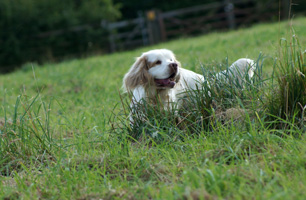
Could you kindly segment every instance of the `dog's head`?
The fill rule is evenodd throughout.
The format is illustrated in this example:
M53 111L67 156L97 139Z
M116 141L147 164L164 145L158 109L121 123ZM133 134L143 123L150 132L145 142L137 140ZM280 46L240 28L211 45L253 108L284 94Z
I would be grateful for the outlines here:
M128 91L133 89L141 85L145 87L155 87L158 89L166 89L173 88L179 80L179 73L180 63L176 60L175 56L172 51L165 49L156 49L143 53L141 57L138 57L136 61L132 66L126 75L124 76L123 83L124 88Z

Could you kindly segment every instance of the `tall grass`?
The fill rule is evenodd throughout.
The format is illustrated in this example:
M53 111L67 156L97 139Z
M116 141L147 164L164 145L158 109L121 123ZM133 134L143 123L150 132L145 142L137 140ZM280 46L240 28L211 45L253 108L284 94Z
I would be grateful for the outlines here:
M0 173L3 175L10 175L15 170L19 171L22 165L28 165L37 163L43 164L55 159L53 155L53 148L56 146L53 140L52 131L50 127L50 121L51 99L48 103L41 101L39 94L34 97L30 98L25 94L24 94L17 97L13 113L9 113L5 110L7 106L4 99L3 113L5 114L0 125L0 161L1 159L0 167Z
M274 118L277 122L273 124L280 128L286 128L288 121L298 126L299 127L304 126L305 116L304 112L306 108L306 73L305 50L301 46L298 38L294 33L292 28L292 36L288 39L282 38L280 41L280 47L279 56L276 60L274 64L274 72L272 75L272 83L269 94L267 100L267 104L268 110L271 115L269 119L271 120Z

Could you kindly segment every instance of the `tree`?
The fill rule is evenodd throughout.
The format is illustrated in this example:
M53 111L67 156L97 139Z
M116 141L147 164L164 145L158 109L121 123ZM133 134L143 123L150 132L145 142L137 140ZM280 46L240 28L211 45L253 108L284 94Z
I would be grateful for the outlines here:
M101 20L113 21L120 17L119 4L115 4L110 0L88 0L84 1L80 0L23 0L0 0L0 7L0 71L5 72L10 71L19 65L25 62L32 61L38 62L48 58L54 59L55 55L62 55L62 57L73 54L79 54L87 49L90 44L95 47L104 46L104 39L98 39L104 31L99 27ZM84 28L83 31L74 32L80 25ZM59 36L59 32L64 33Z

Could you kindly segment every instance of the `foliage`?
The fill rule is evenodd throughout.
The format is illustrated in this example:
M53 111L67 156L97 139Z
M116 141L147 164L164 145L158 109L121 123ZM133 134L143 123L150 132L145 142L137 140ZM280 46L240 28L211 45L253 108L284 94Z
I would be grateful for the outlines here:
M31 61L41 61L47 58L51 60L56 57L61 58L73 55L79 55L89 53L97 49L101 49L101 45L104 45L106 39L102 37L105 31L100 26L101 20L116 20L120 15L118 5L114 5L111 0L95 0L85 1L67 0L63 1L57 0L52 1L46 0L19 0L15 1L7 0L0 1L0 31L0 43L1 47L0 52L0 72L11 71L17 65ZM83 31L73 31L72 26L76 29L80 24L89 26ZM57 34L67 30L69 31L59 36Z
M174 1L176 0L160 1L152 0L142 1L132 0L128 1L120 0L114 0L115 3L118 3L122 5L121 12L122 12L122 16L126 19L130 19L138 17L138 12L142 12L154 9L158 9L162 11L167 11L172 10L189 7L199 5L210 3L215 1L209 0L204 2L200 0L188 1L189 0Z
M101 27L101 21L113 21L119 19L122 11L122 19L129 19L138 17L139 13L154 9L166 11L203 4L203 1L198 0L194 1L176 1L172 0L163 2L152 0L144 1L100 0L90 0L86 1L74 0L61 1L57 0L52 1L48 0L19 0L15 1L7 0L1 0L0 5L0 43L1 47L0 52L0 73L12 71L14 69L30 62L39 63L50 61L56 61L78 57L88 56L94 54L108 52L108 34L105 29ZM264 12L267 7L269 7L269 12L273 12L278 10L278 2L274 2L273 6L266 6L266 1L261 0L256 2L256 7ZM295 0L291 9L293 13L302 13L305 6L305 2L301 0ZM244 10L244 6L252 4L254 6L255 2L246 2L236 8ZM214 3L215 1L209 0L204 3Z
M157 9L162 11L166 11L185 8L188 7L200 5L220 2L224 3L224 0L207 0L203 1L199 0L190 1L186 0L177 1L175 0L161 1L151 0L143 1L131 0L127 1L121 0L114 0L114 2L122 5L121 11L123 17L129 19L138 17L138 12L143 12L148 10ZM291 13L303 13L303 10L305 10L306 4L303 0L293 0L292 3ZM279 2L268 2L270 12L274 12L279 10ZM263 0L257 0L256 3L260 9L265 10L267 6L267 1ZM254 2L244 2L244 5L253 4ZM240 8L243 9L243 7Z

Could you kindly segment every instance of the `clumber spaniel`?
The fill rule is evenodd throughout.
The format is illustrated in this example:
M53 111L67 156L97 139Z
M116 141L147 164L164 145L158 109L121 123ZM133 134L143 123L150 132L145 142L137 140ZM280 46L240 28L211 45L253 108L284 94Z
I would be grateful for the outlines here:
M175 104L176 108L180 108L180 99L185 96L187 91L199 89L204 80L203 76L189 70L182 68L180 63L176 58L172 51L165 49L156 49L144 53L136 59L136 61L125 75L123 81L123 87L126 92L133 93L131 105L132 111L137 108L134 106L138 104L143 100L150 103L156 104L157 98L165 109L172 108L171 103ZM241 58L233 63L228 69L221 72L216 75L216 79L226 79L229 77L237 77L240 82L243 78L243 74L248 73L250 78L254 75L255 65L253 60L244 58Z

